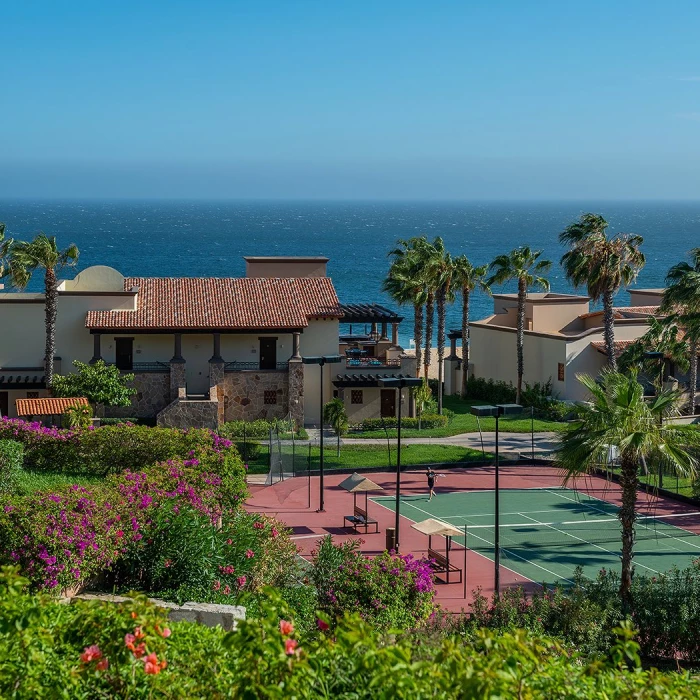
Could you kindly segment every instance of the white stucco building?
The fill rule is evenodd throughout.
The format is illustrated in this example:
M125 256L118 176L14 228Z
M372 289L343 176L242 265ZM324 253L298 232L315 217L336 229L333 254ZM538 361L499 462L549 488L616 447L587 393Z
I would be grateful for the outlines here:
M225 420L283 417L290 413L300 424L319 424L321 407L320 366L302 363L302 356L341 355L341 363L325 365L323 403L346 392L332 383L343 382L343 376L362 373L379 397L376 375L414 374L416 362L404 357L401 347L387 339L387 322L394 325L393 341L399 318L383 307L364 307L374 332L358 338L350 334L340 339L340 325L358 316L343 318L350 307L342 307L326 270L327 257L247 257L245 278L127 278L108 266L95 266L82 271L73 279L60 281L56 343L55 373L73 372L72 361L92 362L101 359L135 375L136 395L130 407L106 409L109 415L157 418L161 425L216 425ZM16 400L47 396L43 373L45 335L43 294L0 292L0 415L16 416ZM381 403L369 392L362 398L368 415L380 415ZM379 334L372 309L383 327ZM349 393L345 403L357 409ZM383 411L390 410L386 399Z

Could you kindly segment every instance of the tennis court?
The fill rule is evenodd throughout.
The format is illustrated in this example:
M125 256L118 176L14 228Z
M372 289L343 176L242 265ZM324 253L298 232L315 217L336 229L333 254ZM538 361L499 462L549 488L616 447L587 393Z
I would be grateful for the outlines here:
M501 489L500 494L500 519L501 565L535 582L571 582L574 569L581 565L586 576L593 578L601 568L620 570L620 524L616 517L618 510L616 505L579 491L559 486L520 489ZM636 527L635 566L639 574L655 575L676 567L685 568L700 555L700 512L671 514L644 508ZM466 524L468 548L492 560L494 556L494 492L485 490L440 493L431 501L424 495L407 495L401 497L401 515L415 522L434 517L462 529ZM393 497L378 497L371 500L393 511L395 506ZM464 537L454 539L460 544L464 543Z

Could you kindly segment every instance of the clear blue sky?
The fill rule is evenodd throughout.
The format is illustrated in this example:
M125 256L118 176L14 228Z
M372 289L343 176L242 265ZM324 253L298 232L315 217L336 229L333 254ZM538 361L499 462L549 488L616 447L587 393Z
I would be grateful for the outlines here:
M2 36L0 66L0 197L410 198L417 199L700 198L700 3L693 1L462 0L458 2L415 0L223 1L69 2L0 2Z

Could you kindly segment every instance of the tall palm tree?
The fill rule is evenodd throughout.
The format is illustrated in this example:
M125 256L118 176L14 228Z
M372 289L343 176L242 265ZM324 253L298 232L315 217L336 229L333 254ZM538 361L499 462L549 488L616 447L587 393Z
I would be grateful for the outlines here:
M6 239L5 235L6 233L6 225L0 221L0 280L6 275L8 265L7 256L9 249L12 243L12 239Z
M26 288L34 271L38 269L44 270L46 343L45 348L45 368L46 384L49 389L53 380L56 323L58 302L58 283L57 272L67 266L72 266L76 264L79 254L78 248L73 243L62 251L58 248L55 237L49 237L40 232L32 242L14 241L9 248L8 274L13 285L20 289Z
M462 346L462 375L461 396L466 399L468 377L469 357L469 330L470 296L477 288L490 295L490 288L486 283L485 278L489 265L474 267L465 254L455 258L454 264L455 268L454 279L454 285L461 291L462 303L461 338Z
M423 252L428 240L424 237L415 237L410 239L397 241L398 247L388 254L393 259L388 274L382 285L382 289L386 292L400 305L411 304L414 309L414 334L416 353L416 373L420 377L423 337L423 312L427 297L423 260Z
M455 271L454 262L450 254L445 249L443 239L438 236L432 244L432 253L426 264L429 289L434 290L437 312L437 344L438 366L438 393L437 398L438 414L442 414L443 403L444 357L446 334L446 311L447 303L454 300L454 286L453 282Z
M666 278L667 287L664 293L661 307L662 311L671 311L673 316L684 329L688 341L689 351L689 389L690 395L689 408L692 415L695 410L695 399L698 377L698 355L700 351L700 248L696 248L690 251L690 263L683 261L673 266L669 271Z
M604 313L604 339L608 364L613 369L618 368L614 344L614 322L613 303L615 295L623 285L627 286L633 282L645 263L645 257L640 248L644 238L636 234L619 234L609 238L606 233L608 223L602 216L587 212L564 230L559 236L559 241L570 246L570 250L563 255L561 262L568 280L576 287L586 285L590 297L596 302L602 300Z
M556 453L558 461L565 471L567 480L591 471L604 462L611 446L617 448L621 466L620 484L622 492L622 504L618 514L621 525L622 554L621 558L622 568L620 593L625 610L629 611L632 603L631 596L633 549L635 529L638 474L640 465L650 460L664 460L683 476L693 476L697 468L697 449L700 445L700 432L692 426L675 425L663 422L662 417L677 413L682 397L679 391L663 391L650 402L645 401L643 388L634 374L626 375L606 368L598 380L588 375L579 375L578 379L588 390L591 400L577 408L577 427L560 435Z
M343 400L339 398L334 398L323 406L323 421L331 425L337 436L337 456L340 457L340 444L341 436L347 432L348 426L348 419Z
M512 280L517 280L518 290L517 325L517 380L516 403L520 402L524 369L524 356L523 349L524 341L525 307L528 289L535 286L545 291L549 291L549 282L543 275L550 270L552 263L547 260L539 260L543 251L533 251L528 245L513 250L508 254L497 256L490 265L491 275L486 283L490 287L495 284L503 285Z

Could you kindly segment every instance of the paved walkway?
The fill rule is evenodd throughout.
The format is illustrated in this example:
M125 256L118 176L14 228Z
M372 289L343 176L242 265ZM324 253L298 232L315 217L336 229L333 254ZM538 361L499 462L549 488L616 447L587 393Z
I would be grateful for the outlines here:
M402 444L406 445L413 444L454 445L479 450L483 449L488 452L495 452L495 432L484 432L483 435L477 432L469 432L446 437L414 437L402 438ZM533 446L531 433L499 432L499 452L529 453ZM535 452L547 452L556 448L558 432L534 432L534 446ZM348 437L341 439L341 445L350 445L354 444L367 445L386 444L386 438L357 438ZM320 429L307 429L310 441L314 444L320 440ZM335 443L337 439L334 433L328 429L324 429L324 440ZM389 438L390 442L395 442L397 438Z

